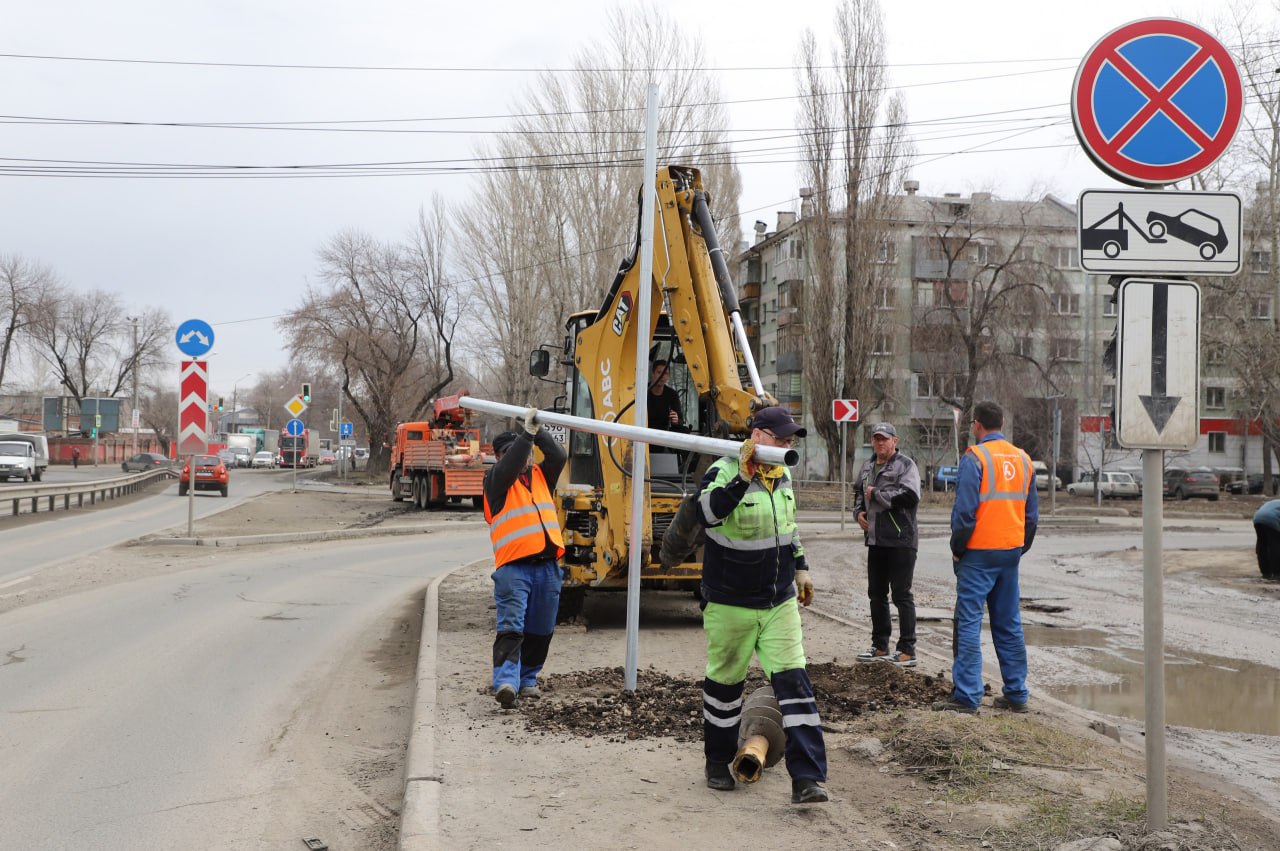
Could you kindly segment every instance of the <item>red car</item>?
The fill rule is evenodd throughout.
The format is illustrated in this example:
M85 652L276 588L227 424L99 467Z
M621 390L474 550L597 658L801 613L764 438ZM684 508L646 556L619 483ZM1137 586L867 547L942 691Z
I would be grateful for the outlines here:
M194 460L195 469L194 490L218 490L223 497L228 497L229 476L226 466L216 455L195 455ZM179 478L178 496L186 496L191 485L191 460L184 462Z

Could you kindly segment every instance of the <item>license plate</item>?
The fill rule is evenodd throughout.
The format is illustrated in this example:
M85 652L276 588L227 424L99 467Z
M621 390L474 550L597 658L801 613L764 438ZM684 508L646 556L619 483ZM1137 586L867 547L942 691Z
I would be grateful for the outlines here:
M215 474L211 471L198 471L197 474L198 477L211 477Z

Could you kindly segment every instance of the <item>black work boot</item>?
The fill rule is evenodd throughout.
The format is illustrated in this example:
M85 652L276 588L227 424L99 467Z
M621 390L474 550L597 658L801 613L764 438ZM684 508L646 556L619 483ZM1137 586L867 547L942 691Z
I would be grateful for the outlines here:
M817 780L793 778L792 783L792 803L802 804L829 802L828 792Z
M728 791L735 789L735 782L728 764L719 763L708 760L705 767L706 781L708 788L719 791Z

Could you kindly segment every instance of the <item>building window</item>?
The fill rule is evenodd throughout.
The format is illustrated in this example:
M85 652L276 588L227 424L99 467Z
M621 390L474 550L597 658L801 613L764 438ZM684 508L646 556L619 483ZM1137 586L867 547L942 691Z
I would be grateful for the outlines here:
M1116 299L1114 294L1109 294L1103 297L1103 308L1102 315L1105 317L1116 317L1118 314L1118 308Z
M877 309L886 310L894 308L894 293L891 287L884 286L877 288L875 305Z
M1209 432L1207 436L1208 438L1208 451L1211 453L1225 453L1226 449L1225 442L1226 432Z
M1076 247L1055 247L1054 254L1055 266L1059 268L1077 268L1079 264L1078 261L1078 251Z
M1078 294L1068 293L1055 293L1050 296L1050 300L1052 312L1058 315L1079 315L1080 298Z
M952 448L953 444L952 426L949 422L946 426L920 425L916 427L916 443L918 447L936 450Z
M884 332L876 333L873 343L871 355L888 355L892 353L891 335Z
M1031 337L1027 336L1019 336L1012 339L1012 343L1011 352L1015 355L1029 359L1033 357L1033 341Z
M878 243L877 250L877 263L891 263L896 261L896 247L894 242L890 240L882 240Z
M1272 315L1272 300L1269 295L1256 297L1251 301L1251 316L1255 319L1270 319Z
M1225 316L1225 297L1218 294L1205 296L1204 301L1203 313L1206 317L1215 318L1221 318Z
M787 239L778 243L775 247L775 262L780 263L790 259L802 259L802 251L803 245L801 241L797 239Z
M1225 345L1218 343L1206 345L1204 349L1205 359L1208 364L1219 365L1226 363L1227 350Z
M1217 387L1211 386L1206 388L1205 407L1212 409L1221 409L1225 408L1225 403L1226 393L1224 387Z
M1016 250L1015 255L1015 260L1022 262L1034 262L1035 258L1035 250L1033 246L1024 244L1019 246Z
M769 360L769 344L765 343L761 343L761 356L760 360L762 365L767 364Z
M1050 359L1057 361L1079 361L1079 355L1080 341L1073 338L1053 338L1050 343Z
M991 262L991 258L993 255L993 246L984 242L976 242L973 244L972 261L980 265L986 265Z
M1250 267L1253 272L1258 273L1265 273L1269 271L1270 265L1270 252L1263 250L1255 250L1250 252Z
M946 396L953 398L957 396L956 389L959 385L959 376L949 375L928 375L918 372L914 377L915 398L925 399Z

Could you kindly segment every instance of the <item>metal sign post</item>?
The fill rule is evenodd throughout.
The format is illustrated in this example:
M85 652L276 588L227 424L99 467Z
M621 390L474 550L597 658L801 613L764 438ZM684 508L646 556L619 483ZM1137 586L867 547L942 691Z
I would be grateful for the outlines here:
M654 235L656 154L658 119L658 85L650 82L647 89L645 146L642 190L641 217L640 272L637 285L638 308L634 322L636 346L634 421L637 428L647 427L648 350L650 345L651 303L653 284L653 253ZM641 564L643 553L643 523L648 444L633 440L630 515L624 690L635 691L637 682L638 652L638 630Z
M1107 33L1085 56L1076 74L1071 99L1072 119L1081 145L1098 167L1123 183L1154 189L1192 176L1211 166L1231 145L1243 111L1243 85L1230 52L1208 32L1182 20L1155 18L1130 22ZM1199 287L1187 280L1128 279L1120 283L1114 435L1121 446L1143 450L1143 570L1147 827L1152 830L1165 829L1168 819L1165 739L1163 634L1162 489L1164 450L1193 448L1199 439ZM1079 200L1081 267L1092 272L1232 275L1239 271L1241 246L1239 200L1223 193L1124 193L1088 191ZM1094 488L1101 494L1101 469Z
M845 527L845 515L847 511L847 477L846 473L847 443L846 423L851 422L857 422L859 418L859 404L857 399L834 399L832 403L832 411L833 421L841 423L841 469L840 473L841 489L841 513L840 528L842 532Z

